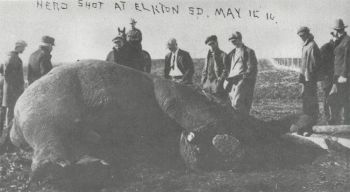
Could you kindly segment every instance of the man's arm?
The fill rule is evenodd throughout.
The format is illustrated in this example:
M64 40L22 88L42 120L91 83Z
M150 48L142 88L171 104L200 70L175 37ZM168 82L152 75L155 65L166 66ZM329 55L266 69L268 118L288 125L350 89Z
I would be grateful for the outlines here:
M203 85L207 78L207 73L209 72L207 72L208 54L206 58L205 57L205 62L203 67L201 79L201 85Z
M51 55L46 55L48 56L43 56L40 60L39 67L40 65L40 72L41 76L42 76L49 72L52 68L51 60L49 59L51 59Z
M221 74L220 75L218 78L218 80L219 84L223 84L223 83L227 76L227 72L224 71L227 71L226 66L227 54L223 52L220 58L222 59L222 65L218 65L218 72L222 72L217 74Z
M243 76L245 77L243 78L256 78L257 70L257 62L258 64L257 60L254 50L250 50L251 51L248 51L247 65L247 69Z
M345 78L350 78L350 42L348 42L345 48L344 62L345 66L344 74L341 76L347 77Z
M170 78L169 74L170 70L169 55L167 55L165 56L164 65L164 76L167 80L168 79Z
M183 75L182 81L185 82L189 82L189 84L191 80L194 73L194 66L193 61L189 53L187 52L185 52L184 59L184 65L187 65L187 69Z

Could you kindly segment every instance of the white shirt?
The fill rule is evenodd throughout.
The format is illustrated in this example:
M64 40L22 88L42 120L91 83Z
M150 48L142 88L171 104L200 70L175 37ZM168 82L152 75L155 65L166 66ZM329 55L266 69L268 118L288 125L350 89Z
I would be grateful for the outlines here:
M231 67L230 72L228 78L233 77L238 75L244 72L243 59L243 49L241 48L236 48L234 57L232 59L231 63Z
M178 49L174 52L176 53L171 53L171 57L170 66L171 67L169 75L173 77L179 76L183 76L183 74L179 68L178 67L177 58L178 54L178 50L180 49Z

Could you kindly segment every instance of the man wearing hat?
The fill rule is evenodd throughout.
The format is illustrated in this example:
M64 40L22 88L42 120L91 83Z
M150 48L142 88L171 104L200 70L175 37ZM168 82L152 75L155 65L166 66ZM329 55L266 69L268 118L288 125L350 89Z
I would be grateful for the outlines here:
M18 54L22 54L27 46L26 42L21 40L16 42L14 51L10 52L8 57L3 66L3 71L4 79L3 90L2 107L6 108L6 121L5 126L9 129L10 122L13 118L14 107L17 100L19 96L23 93L24 89L23 63ZM3 119L1 119L2 124Z
M180 83L188 84L192 84L192 77L194 73L194 67L192 59L190 55L187 51L182 50L178 48L176 39L173 38L168 41L167 46L170 51L171 52L166 55L165 60L164 77Z
M335 47L338 43L335 33L331 32L331 40L320 47L321 56L322 62L322 76L323 74L322 83L322 87L324 95L323 100L323 106L325 119L327 120L328 124L332 124L331 120L332 114L332 112L329 101L329 94L331 90L333 85L334 67L334 49Z
M243 44L242 40L242 36L240 32L236 31L229 37L229 41L234 45L234 49L228 54L226 59L225 64L224 74L226 78L225 87L226 91L228 92L232 107L237 111L243 114L249 114L251 109L254 91L257 73L257 59L254 51Z
M321 67L321 57L320 50L318 46L314 40L314 38L310 31L308 27L303 26L298 29L297 33L303 42L302 53L301 60L302 60L300 73L299 76L299 82L302 86L302 90L301 92L303 104L303 113L309 116L315 124L317 123L319 108L317 94L317 87L318 75L320 71ZM306 135L312 132L311 126L300 128L299 133Z
M53 48L55 39L49 36L43 36L42 39L41 45L40 45L38 50L31 54L28 65L28 83L30 84L41 77L46 74L52 69L51 57L51 52Z
M127 65L130 61L129 57L126 50L124 46L126 42L125 43L125 38L121 35L117 35L112 41L114 44L113 50L109 52L107 56L106 61L112 62L120 64Z
M142 38L142 32L137 28L135 26L137 22L132 18L131 18L130 22L131 28L127 33L127 41L136 49L141 52L142 50L142 44L141 46Z
M226 53L221 50L220 49L218 45L217 36L213 35L211 36L210 36L206 39L205 44L209 46L209 50L206 57L205 64L203 68L201 82L204 91L206 91L206 92L214 95L220 97L224 96L224 94L223 83L225 79L223 71L224 69L224 65L226 57Z
M340 124L341 116L341 110L344 109L344 124L350 124L350 80L349 82L350 74L350 38L345 31L346 27L342 19L337 19L334 29L335 35L337 39L338 43L334 50L334 71L333 86L330 95L330 99L331 109L334 115L331 116L332 124Z

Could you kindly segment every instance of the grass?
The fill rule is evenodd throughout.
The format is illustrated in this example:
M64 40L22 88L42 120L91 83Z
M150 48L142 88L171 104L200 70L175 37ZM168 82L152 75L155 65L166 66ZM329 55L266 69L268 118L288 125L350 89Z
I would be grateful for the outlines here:
M135 165L122 174L121 179L115 186L107 188L100 192L132 192L136 191L153 192L304 192L345 192L350 191L350 169L345 160L346 154L333 153L319 158L311 165L301 165L294 168L285 169L260 170L248 172L217 171L209 172L188 172L181 166L174 165L162 166L158 163L140 163ZM265 61L261 59L259 67L259 73L256 86L253 106L251 114L264 120L277 119L284 116L298 112L301 107L301 102L298 97L299 93L299 86L297 82L297 74L293 72L283 71L279 71L267 65ZM23 188L25 180L28 178L30 162L26 161L24 157L28 158L30 154L21 152L5 154L0 157L0 191L19 191ZM203 59L194 59L195 69L194 82L198 83L200 79L201 70L203 66ZM163 60L153 60L152 73L158 75L162 75L163 67ZM52 191L49 189L41 189L41 191Z

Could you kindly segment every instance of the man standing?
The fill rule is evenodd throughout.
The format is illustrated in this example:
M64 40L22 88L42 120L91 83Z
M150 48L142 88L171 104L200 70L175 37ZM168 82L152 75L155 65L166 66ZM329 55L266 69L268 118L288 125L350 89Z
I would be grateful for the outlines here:
M302 53L301 60L302 58L301 71L299 77L299 82L302 86L302 90L301 92L303 104L303 113L311 118L312 124L316 124L318 118L319 108L317 94L317 83L318 75L321 65L321 56L320 51L308 27L300 27L297 33L303 42ZM299 130L299 133L303 132L304 135L309 135L312 131L312 126L302 127L302 130Z
M23 53L27 45L25 41L16 42L14 51L11 51L8 58L4 64L3 70L4 74L3 97L2 106L6 108L6 121L5 125L9 130L9 125L13 118L14 108L16 102L19 96L23 93L24 89L24 85L23 66L22 60L19 58L19 54Z
M203 68L201 82L204 91L208 93L215 95L213 96L223 97L224 94L223 83L225 79L223 71L226 57L226 53L221 50L220 49L218 45L217 36L213 35L207 38L205 42L209 47L209 50L207 55L206 58L205 64Z
M30 55L28 66L28 83L30 84L41 77L42 76L49 72L52 68L51 58L51 54L50 54L53 48L55 39L49 36L43 36L42 39L42 43L39 48L39 49Z
M350 124L350 84L349 80L350 76L350 38L345 31L346 27L342 19L337 19L336 24L334 28L337 39L338 44L334 50L334 73L333 84L332 89L330 95L331 104L332 114L331 120L332 124L340 124L341 118L341 111L344 107L344 124Z
M328 124L332 124L332 122L330 122L331 118L331 113L332 113L329 102L329 94L331 90L333 84L334 66L334 49L336 41L336 40L333 33L331 33L332 37L332 39L321 47L320 49L322 62L322 74L324 77L322 80L322 86L324 94L323 106L324 110L324 114L325 118L328 122Z
M240 113L248 115L250 111L252 104L253 96L257 73L257 59L254 51L243 44L242 39L241 33L237 31L233 33L229 40L233 44L235 48L228 54L226 61L224 73L226 78L226 85L225 89L229 94L230 101L233 108Z
M178 48L177 44L176 39L173 38L168 41L167 46L170 51L171 52L166 55L165 60L164 74L165 78L170 79L177 82L187 84L192 84L192 77L194 73L194 67L192 59L189 53L185 51Z

